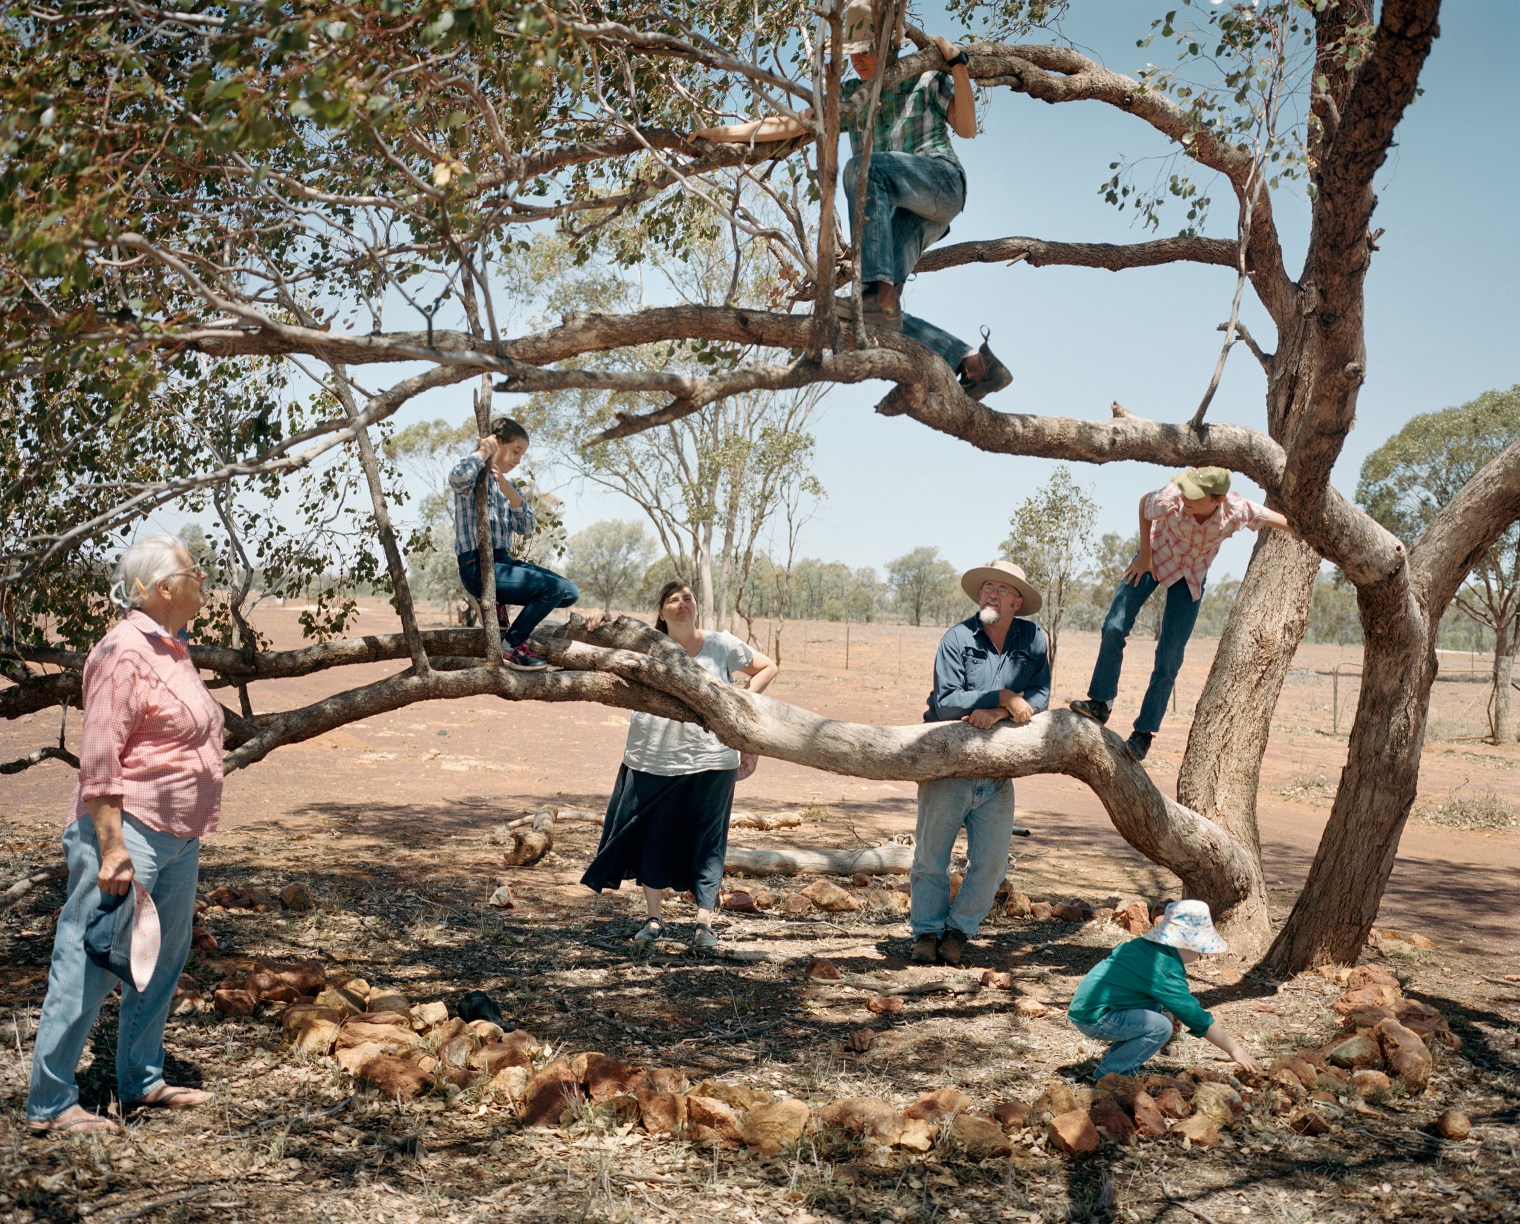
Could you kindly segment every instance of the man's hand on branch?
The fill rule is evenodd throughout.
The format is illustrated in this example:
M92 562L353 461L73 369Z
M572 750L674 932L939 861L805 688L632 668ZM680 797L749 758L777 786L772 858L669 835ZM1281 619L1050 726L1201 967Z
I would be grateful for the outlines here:
M1001 706L989 709L976 709L963 717L963 721L969 721L972 726L980 730L987 730L1007 716L1008 712Z
M948 65L949 61L955 58L963 50L957 45L952 43L942 35L934 35L930 38Z
M1003 690L1000 700L1001 706L1006 712L1010 721L1016 725L1026 724L1034 717L1034 712L1022 695L1008 690Z

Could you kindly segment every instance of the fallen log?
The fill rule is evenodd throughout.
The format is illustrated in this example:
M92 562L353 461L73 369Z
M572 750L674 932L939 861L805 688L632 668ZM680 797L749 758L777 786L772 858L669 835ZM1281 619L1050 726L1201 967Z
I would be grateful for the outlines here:
M729 846L725 863L726 872L762 877L802 875L907 874L912 866L913 847L892 843L857 850L839 850L823 851L796 849L779 850Z
M63 864L36 871L14 882L0 894L0 909L8 908L38 884L51 880L66 878L68 874L68 868Z

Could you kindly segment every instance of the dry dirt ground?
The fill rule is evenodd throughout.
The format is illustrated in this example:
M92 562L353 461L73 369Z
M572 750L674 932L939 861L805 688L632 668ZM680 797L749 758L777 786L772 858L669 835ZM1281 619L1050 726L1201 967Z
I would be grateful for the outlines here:
M771 1157L645 1133L614 1115L584 1108L555 1130L524 1129L510 1106L478 1087L398 1103L364 1091L329 1058L292 1058L272 1008L248 1018L196 1011L170 1019L169 1077L213 1089L215 1106L191 1114L138 1117L119 1138L32 1139L21 1122L31 1042L62 884L41 884L0 916L0 1218L8 1220L658 1220L712 1215L737 1220L1520 1220L1520 980L1515 884L1520 828L1464 830L1414 823L1407 829L1378 924L1432 939L1434 951L1389 944L1365 957L1395 970L1409 995L1441 1009L1464 1044L1439 1060L1428 1091L1341 1110L1328 1134L1310 1139L1255 1111L1209 1150L1161 1138L1076 1161L1056 1153L1039 1127L1015 1133L1013 1156L982 1159L950 1142L924 1154L881 1154L830 1135L810 1135ZM902 1105L945 1085L966 1091L980 1108L1036 1095L1096 1053L1063 1019L1078 977L1124 936L1114 925L994 917L959 970L908 967L906 925L880 889L850 888L865 904L845 914L722 916L720 938L748 962L687 952L690 905L674 903L671 942L643 958L628 943L639 910L631 888L596 898L576 883L597 842L594 823L560 822L553 851L533 868L504 869L493 826L542 806L599 813L615 773L628 720L617 709L486 701L415 706L282 751L227 781L222 830L202 851L202 889L306 883L317 901L311 911L212 909L203 920L220 946L187 967L206 990L256 957L321 959L331 976L354 974L422 1003L481 989L554 1052L596 1051L811 1102L862 1094ZM1277 915L1286 915L1327 815L1355 692L1357 651L1306 646L1281 702L1262 776L1260 826ZM844 720L900 724L920 718L936 629L834 625L788 625L774 695ZM1130 851L1080 784L1051 776L1018 782L1020 819L1034 835L1016 842L1011 884L1034 899L1176 897L1177 880ZM735 830L735 844L837 848L875 844L913 829L912 784L864 782L768 760L739 790L738 812L801 815L801 824L767 833ZM1318 974L1270 982L1225 963L1194 972L1196 993L1261 1057L1320 1043L1335 1031L1337 986ZM1520 747L1481 744L1484 687L1454 679L1437 685L1420 805L1479 795L1520 802ZM0 885L53 862L70 771L53 762L0 781ZM1017 990L911 994L898 1014L869 1013L866 990L807 979L807 959L822 955L848 973L899 983L976 982L985 968L1014 971ZM1170 789L1214 644L1197 641L1147 768ZM109 1107L115 1018L108 1003L82 1071L85 1103ZM1066 634L1055 699L1079 697L1097 641ZM56 714L0 727L0 760L18 756L57 737ZM321 677L256 693L259 708L303 703L325 690ZM1184 1037L1158 1059L1162 1068L1221 1064L1208 1045ZM1115 726L1137 707L1149 650L1135 641ZM1437 1139L1429 1125L1445 1107L1463 1108L1474 1124L1467 1141ZM294 644L296 608L264 613L278 645ZM510 879L514 909L485 904L500 879ZM860 1027L876 1031L869 1052L853 1053L845 1042ZM394 620L371 608L360 629L386 632ZM771 883L795 893L807 878Z

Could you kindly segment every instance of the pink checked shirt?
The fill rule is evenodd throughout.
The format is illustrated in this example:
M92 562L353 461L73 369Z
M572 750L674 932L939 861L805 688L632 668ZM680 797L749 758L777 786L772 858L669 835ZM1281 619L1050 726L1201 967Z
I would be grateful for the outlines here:
M121 809L148 827L183 839L208 835L217 828L223 779L221 740L223 712L202 681L184 643L143 612L133 609L103 637L87 658L82 677L84 724L78 780L66 824L85 816L89 799L119 799Z
M1201 597L1204 578L1223 541L1243 528L1262 529L1264 508L1232 492L1226 494L1212 515L1201 523L1185 510L1180 490L1172 483L1146 497L1143 516L1151 522L1150 529L1153 569L1159 585L1167 589L1180 579L1185 579L1195 602Z

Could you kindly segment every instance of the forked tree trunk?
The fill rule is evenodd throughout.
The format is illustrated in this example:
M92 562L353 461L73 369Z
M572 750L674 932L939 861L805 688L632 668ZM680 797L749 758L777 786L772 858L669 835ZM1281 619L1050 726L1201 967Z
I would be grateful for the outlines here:
M1288 921L1262 963L1270 970L1286 974L1327 963L1354 964L1374 922L1395 858L1401 834L1416 795L1420 758L1427 721L1430 690L1435 677L1434 626L1425 610L1416 603L1405 574L1359 593L1365 643L1362 688L1350 739L1347 762L1328 822L1306 882Z
M1495 651L1493 667L1493 688L1491 722L1492 737L1495 745L1507 744L1513 738L1511 724L1511 688L1514 664L1512 624L1500 625L1496 632Z
M1271 939L1270 917L1255 809L1261 763L1282 684L1307 625L1309 594L1320 559L1311 549L1274 531L1260 540L1221 638L1205 689L1198 702L1177 785L1177 800L1219 825L1246 850L1255 868L1249 890L1238 902L1215 915L1235 953L1250 959L1262 953Z

